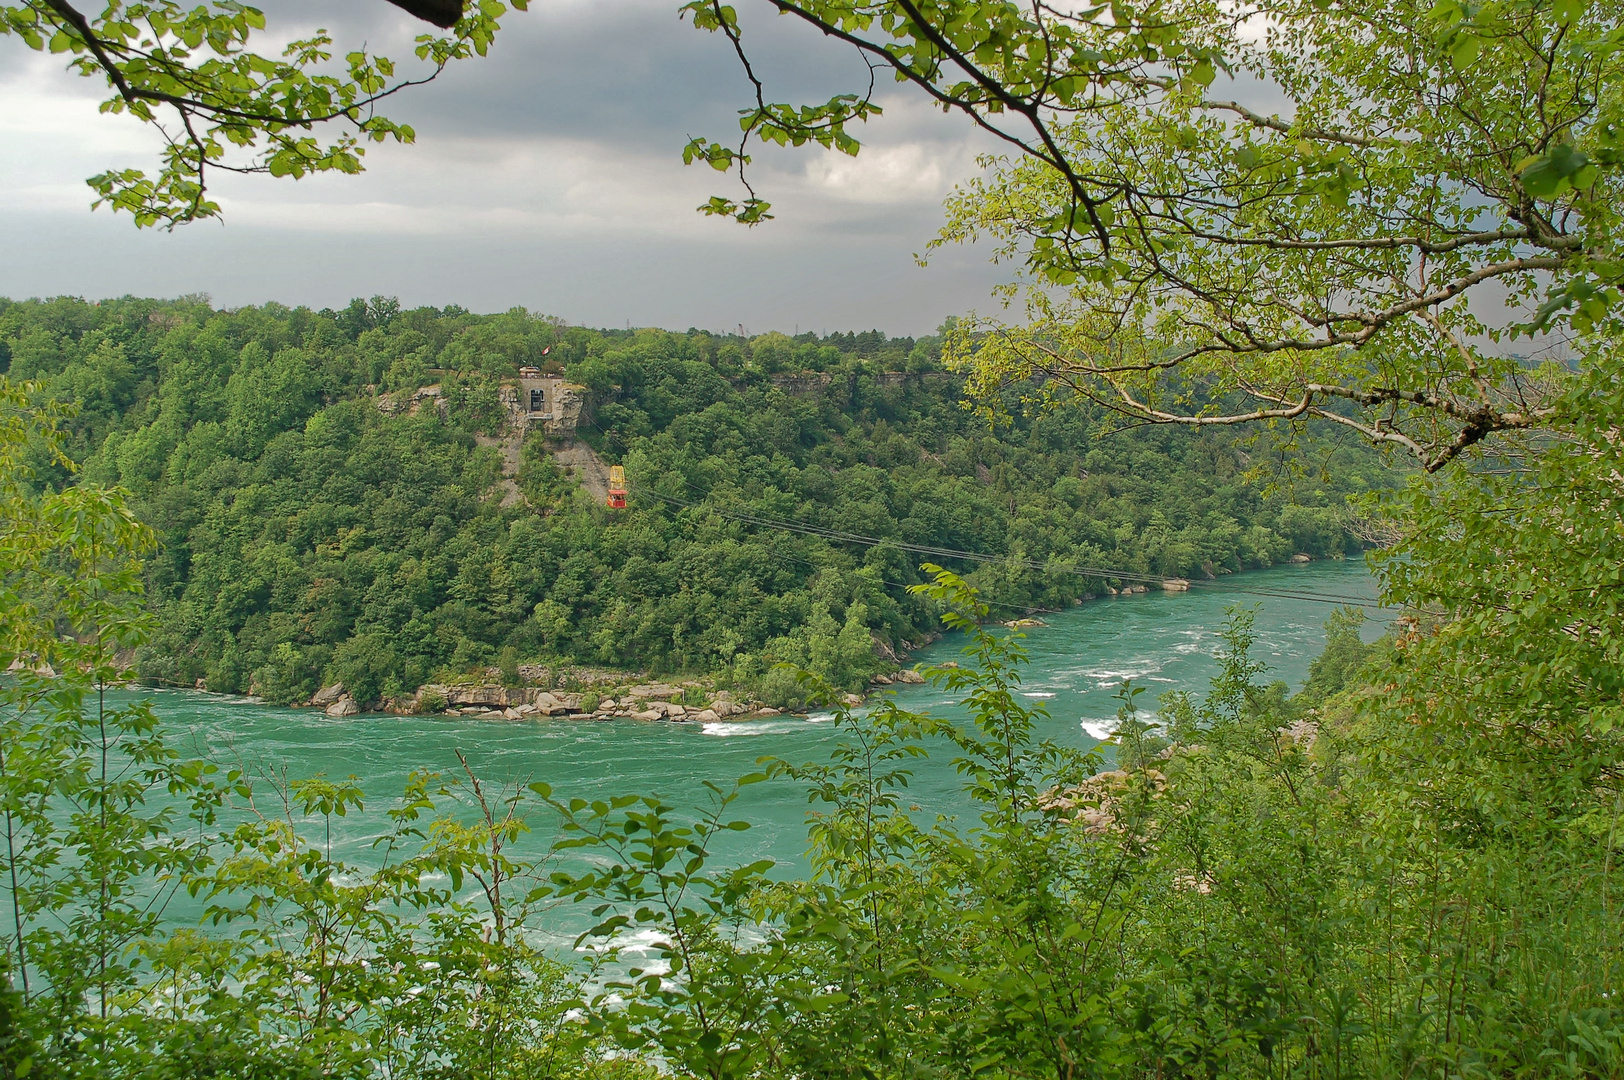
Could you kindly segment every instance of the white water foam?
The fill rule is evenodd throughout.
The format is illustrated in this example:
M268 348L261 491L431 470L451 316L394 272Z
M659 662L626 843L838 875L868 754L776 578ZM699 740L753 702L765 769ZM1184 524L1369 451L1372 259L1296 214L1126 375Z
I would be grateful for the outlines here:
M1103 741L1112 737L1117 721L1114 717L1109 719L1083 719L1080 723L1081 728L1089 735L1094 738Z
M589 939L576 948L581 952L597 952L611 946L617 949L623 957L654 957L669 940L669 933L655 928L645 927L616 933L608 944L601 939Z
M1082 718L1079 726L1092 737L1103 741L1112 737L1120 721L1115 717L1109 718ZM1142 713L1137 717L1146 724L1148 730L1159 733L1167 731L1159 713Z
M752 736L793 733L804 729L809 722L815 722L807 719L792 718L731 722L723 721L702 724L701 733L707 736L726 737Z
M1086 669L1080 672L1083 676L1094 679L1109 679L1116 680L1136 678L1141 678L1159 671L1163 668L1160 663L1152 662L1145 662L1122 668L1100 668Z

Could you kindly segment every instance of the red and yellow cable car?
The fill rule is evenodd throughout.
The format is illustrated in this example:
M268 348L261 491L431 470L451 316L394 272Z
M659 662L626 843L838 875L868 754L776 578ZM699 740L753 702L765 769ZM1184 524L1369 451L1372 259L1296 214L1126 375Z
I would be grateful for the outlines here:
M611 466L610 471L607 506L611 508L624 509L627 505L626 499L627 493L625 476L623 467L619 465Z

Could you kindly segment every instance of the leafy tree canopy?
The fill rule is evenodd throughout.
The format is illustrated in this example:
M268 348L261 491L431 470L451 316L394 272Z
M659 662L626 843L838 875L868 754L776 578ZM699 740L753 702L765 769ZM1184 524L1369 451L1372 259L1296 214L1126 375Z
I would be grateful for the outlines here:
M1432 471L1490 435L1550 426L1561 365L1540 367L1511 351L1519 333L1591 331L1615 300L1620 62L1617 5L1551 0L1476 5L1268 0L1238 5L1202 1L1062 7L1003 3L771 3L859 49L871 63L975 121L1010 147L953 197L940 243L990 235L1022 270L1009 296L1027 286L1027 325L963 323L956 350L983 392L1038 373L1143 422L1214 424L1323 418L1407 451ZM743 114L744 144L701 147L715 166L742 165L747 140L801 144L821 125L872 111L870 97L801 108L767 105L758 87L757 107ZM743 52L737 20L715 3L690 5L698 24L725 32ZM709 209L755 213L751 201Z

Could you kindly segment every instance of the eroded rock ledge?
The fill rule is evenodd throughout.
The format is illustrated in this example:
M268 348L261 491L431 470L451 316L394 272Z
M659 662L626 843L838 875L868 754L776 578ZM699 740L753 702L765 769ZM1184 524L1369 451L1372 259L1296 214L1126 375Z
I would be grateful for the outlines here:
M582 689L567 690L531 685L508 686L498 682L430 684L419 688L412 696L388 701L358 702L341 682L326 686L313 695L307 706L323 709L329 717L345 718L365 712L386 712L402 715L445 715L497 720L522 720L539 718L612 719L706 723L780 716L783 712L746 695L706 687L698 682L649 682L627 685L594 679ZM872 686L924 683L920 673L905 669L874 677ZM844 700L849 706L863 703L862 695L848 694ZM520 672L529 677L550 677L548 672Z

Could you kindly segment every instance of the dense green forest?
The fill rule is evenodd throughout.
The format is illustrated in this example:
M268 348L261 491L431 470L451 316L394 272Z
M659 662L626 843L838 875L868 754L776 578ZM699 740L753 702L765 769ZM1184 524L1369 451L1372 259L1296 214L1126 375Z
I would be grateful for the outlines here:
M888 546L855 546L723 518L712 507L912 543L1009 557L1008 562L959 566L1003 616L1063 606L1111 584L1065 569L1075 564L1149 575L1197 577L1359 550L1341 524L1345 496L1392 482L1379 456L1354 444L1329 443L1315 474L1272 488L1235 434L1146 427L1102 436L1101 416L1078 406L993 426L962 406L960 380L941 369L938 339L889 338L879 332L743 338L700 332L585 330L525 312L478 317L455 308L407 310L378 297L334 312L268 306L222 311L201 300L29 301L0 303L0 370L74 409L63 430L87 482L122 485L161 543L148 568L148 596L160 628L135 661L144 678L295 702L340 679L363 701L390 700L430 680L513 659L711 673L785 700L793 686L770 686L773 664L788 660L853 689L882 667L881 653L919 641L936 629L936 609L905 591L920 580L919 556ZM503 501L500 384L530 364L588 387L593 408L579 435L609 462L625 463L635 491L628 511L605 509L555 462L539 432L528 435L515 480L526 498ZM437 383L442 408L387 411L379 401ZM46 483L71 483L61 468L38 462Z

